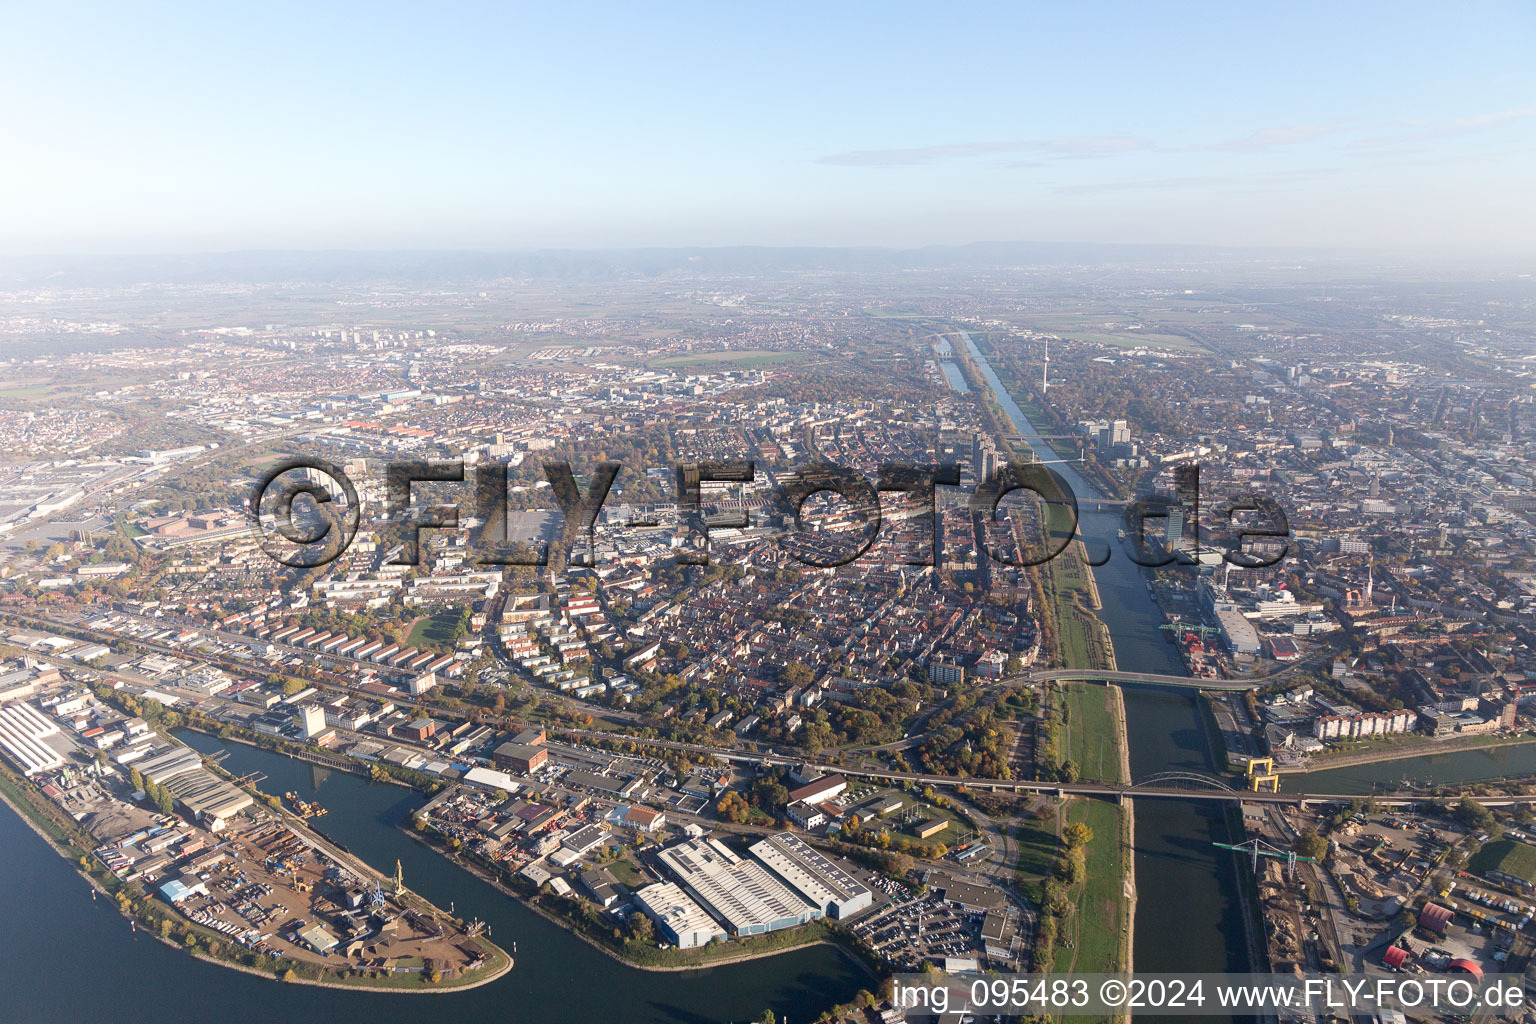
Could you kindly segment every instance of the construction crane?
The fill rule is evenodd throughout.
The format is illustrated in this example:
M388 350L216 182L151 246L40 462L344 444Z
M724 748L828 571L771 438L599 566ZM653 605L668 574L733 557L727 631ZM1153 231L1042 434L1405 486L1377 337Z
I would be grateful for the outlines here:
M1316 858L1298 855L1294 850L1280 850L1260 838L1257 837L1237 845L1212 842L1212 846L1229 851L1250 854L1253 870L1257 873L1260 856L1286 860L1289 878L1294 876L1297 861L1312 863L1316 863Z
M1221 633L1220 627L1178 622L1162 623L1158 628L1178 632L1192 632L1202 634Z

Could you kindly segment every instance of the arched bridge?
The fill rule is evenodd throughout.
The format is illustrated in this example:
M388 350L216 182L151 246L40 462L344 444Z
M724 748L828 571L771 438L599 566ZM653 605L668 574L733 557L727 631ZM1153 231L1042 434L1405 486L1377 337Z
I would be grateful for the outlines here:
M1136 781L1127 792L1134 793L1140 790L1156 790L1183 789L1213 791L1233 791L1233 787L1225 780L1214 775L1192 771L1170 771L1151 775Z

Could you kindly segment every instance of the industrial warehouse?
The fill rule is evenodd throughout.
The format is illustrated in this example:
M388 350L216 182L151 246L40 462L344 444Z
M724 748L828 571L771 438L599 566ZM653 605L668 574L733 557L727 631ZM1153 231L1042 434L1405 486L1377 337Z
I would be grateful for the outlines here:
M685 841L662 851L656 856L679 880L685 890L725 924L729 936L738 937L764 933L803 924L821 916L820 910L810 905L757 861L745 860L716 838Z
M764 838L750 847L750 852L826 916L836 919L847 918L869 907L873 900L873 892L824 855L790 832L783 832Z
M185 747L176 746L165 752L145 759L137 765L141 774L163 785L188 812L211 832L221 831L230 818L253 805L254 801L250 795L218 777L203 767L202 758L194 751Z
M694 838L660 851L656 857L679 881L654 883L635 893L639 906L679 948L694 948L716 938L737 938L798 926L821 917L846 918L872 905L873 893L841 868L788 831L761 839L749 851L755 859L742 858L719 839Z
M664 935L681 949L690 949L705 945L713 939L726 939L726 934L717 922L677 885L670 882L658 882L645 887L635 894L635 900L642 911L654 921Z
M0 746L27 776L61 767L65 761L58 751L44 741L61 733L58 725L30 706L20 701L0 707Z

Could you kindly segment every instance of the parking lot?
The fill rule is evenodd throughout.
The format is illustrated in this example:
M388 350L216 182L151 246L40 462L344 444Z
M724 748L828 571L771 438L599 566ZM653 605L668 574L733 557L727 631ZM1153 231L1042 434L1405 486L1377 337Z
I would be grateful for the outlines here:
M983 914L967 912L935 895L918 896L907 886L884 879L876 879L877 888L893 900L888 905L857 923L851 931L899 970L917 970L924 961L980 956L983 948L980 935Z

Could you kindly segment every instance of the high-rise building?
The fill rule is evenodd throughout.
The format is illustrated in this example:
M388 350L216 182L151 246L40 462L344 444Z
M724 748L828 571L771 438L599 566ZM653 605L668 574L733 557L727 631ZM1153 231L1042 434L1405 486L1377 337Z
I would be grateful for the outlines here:
M971 464L973 474L979 484L994 478L1005 463L991 438L979 433L974 434Z
M1168 510L1165 520L1165 544L1169 552L1178 551L1183 538L1184 513L1180 506L1172 506Z

